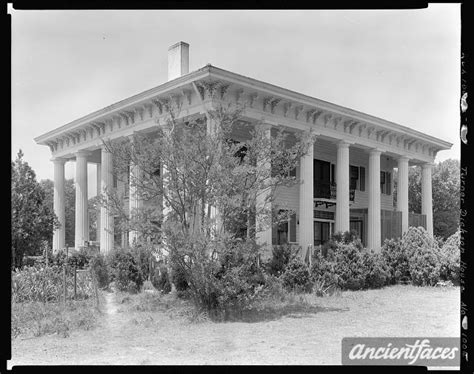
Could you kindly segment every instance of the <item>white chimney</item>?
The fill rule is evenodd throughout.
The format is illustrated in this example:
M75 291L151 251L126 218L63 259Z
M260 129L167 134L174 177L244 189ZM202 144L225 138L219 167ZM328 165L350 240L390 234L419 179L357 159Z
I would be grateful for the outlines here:
M173 45L168 48L168 81L172 80L179 77L189 73L189 44L181 41Z

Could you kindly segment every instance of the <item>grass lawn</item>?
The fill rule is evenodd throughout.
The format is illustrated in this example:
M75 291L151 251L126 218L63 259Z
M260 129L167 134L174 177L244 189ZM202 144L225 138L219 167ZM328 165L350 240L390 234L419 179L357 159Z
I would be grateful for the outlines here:
M341 338L354 336L393 337L425 336L430 337L459 337L460 287L442 288L403 286L399 285L376 290L345 292L327 297L303 296L304 301L281 307L279 311L265 312L246 322L234 322L218 323L203 319L190 321L186 304L172 296L161 297L153 294L125 295L106 294L98 327L89 331L73 330L67 338L56 335L45 336L22 340L21 336L12 342L12 360L9 365L35 364L90 365L98 364L135 365L185 364L330 364L339 365L341 361Z

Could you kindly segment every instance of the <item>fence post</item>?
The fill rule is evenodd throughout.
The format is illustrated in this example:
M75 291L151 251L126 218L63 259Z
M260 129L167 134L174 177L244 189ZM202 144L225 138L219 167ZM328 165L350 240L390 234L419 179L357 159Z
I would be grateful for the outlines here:
M77 266L74 266L74 300L76 299L77 293Z

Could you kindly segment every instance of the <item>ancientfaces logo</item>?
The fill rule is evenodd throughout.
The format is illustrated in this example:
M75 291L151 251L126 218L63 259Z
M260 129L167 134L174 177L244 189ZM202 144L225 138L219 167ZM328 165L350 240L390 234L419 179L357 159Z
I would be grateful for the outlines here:
M408 365L431 366L460 366L459 338L424 338L343 338L342 345L342 365Z

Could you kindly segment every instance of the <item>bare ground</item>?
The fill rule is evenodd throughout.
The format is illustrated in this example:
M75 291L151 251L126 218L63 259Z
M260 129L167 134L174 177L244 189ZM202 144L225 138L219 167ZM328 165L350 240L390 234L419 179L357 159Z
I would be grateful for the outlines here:
M116 294L106 293L101 307L103 314L98 327L90 331L74 331L67 339L55 335L23 340L15 339L12 343L12 359L7 366L20 365L115 365L236 364L296 364L339 365L341 361L341 341L343 337L358 336L384 336L389 337L420 336L459 337L460 288L424 288L409 286L394 286L378 290L344 292L338 296L319 298L311 296L312 309L289 311L282 316L265 317L255 322L236 322L218 323L207 321L193 324L184 318L172 317L164 311L129 311L120 301Z

